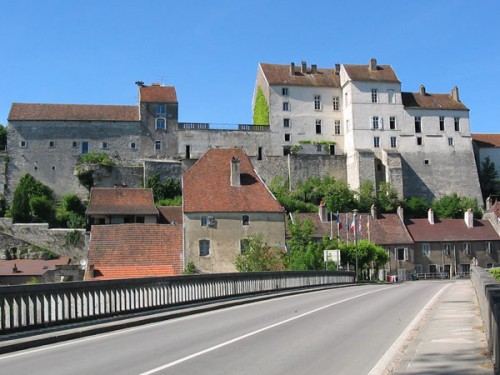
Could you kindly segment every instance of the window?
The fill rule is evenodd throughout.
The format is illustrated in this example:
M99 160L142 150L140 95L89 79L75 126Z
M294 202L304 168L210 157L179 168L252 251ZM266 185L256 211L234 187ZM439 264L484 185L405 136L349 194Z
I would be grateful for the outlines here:
M391 148L396 148L397 146L397 137L392 137L390 138L391 144Z
M319 95L315 95L314 98L314 109L317 110L321 110L321 96Z
M334 111L338 111L339 109L339 97L333 97L333 109Z
M423 144L422 139L422 137L418 137L416 138L417 144L417 145L421 146Z
M166 122L165 118L158 118L156 119L156 123L155 125L156 129L165 129L166 127Z
M199 255L202 256L209 256L210 254L210 240L199 240Z
M285 156L290 155L291 151L291 147L289 146L284 146L283 149L283 156Z
M240 240L240 252L242 253L247 250L250 250L250 239L246 238Z
M443 117L439 117L439 129L440 131L444 131L445 129L445 118Z
M395 103L395 101L394 90L390 89L388 91L388 103L392 103L391 104Z
M346 125L346 131L349 131L349 124L350 126L349 121L347 118L345 123Z
M200 222L201 226L207 226L208 219L207 216L201 216Z
M422 255L428 257L430 256L430 243L423 243L422 246Z
M162 142L160 140L156 140L155 142L154 149L157 150L161 150Z
M249 215L243 215L242 218L242 225L249 225Z
M464 254L469 255L471 254L471 244L468 242L464 242L463 245L463 250Z
M316 151L318 152L322 152L323 150L323 148L321 144L317 144L316 147Z
M322 132L322 128L321 130L322 125L322 121L320 120L316 120L315 122L316 134L321 134Z
M377 103L378 101L378 96L377 89L372 89L371 92L371 102L373 103Z
M263 158L263 147L259 146L261 147L258 147L258 155L257 160L262 160Z
M25 148L27 147L27 142L25 141L20 141L20 147Z
M415 272L416 274L420 274L423 273L422 265L418 264L416 264L415 267Z
M287 87L283 87L282 90L282 96L288 96L289 94L288 88Z
M290 128L290 119L288 118L284 118L283 121L283 126L288 128L289 126Z
M453 138L449 137L451 138L448 138L448 144L449 146L453 146L454 144Z
M130 148L133 149L137 149L137 145L136 142L130 142Z
M454 127L456 132L460 131L460 119L459 117L455 117L454 120Z
M165 115L166 111L166 104L157 104L156 107L156 114L159 115Z
M102 142L101 147L103 149L108 149L109 145L107 142Z
M134 222L139 223L145 223L145 217L143 216L137 216L136 219L136 221Z
M341 133L341 125L340 120L335 120L334 131L335 135L340 135Z
M347 107L348 101L348 95L347 91L344 95L344 107Z
M487 254L492 254L492 245L490 241L487 241L485 245L485 249Z
M379 117L377 116L372 116L371 121L371 128L374 130L378 130L379 128Z
M74 141L72 143L72 148L77 148L78 146L78 142Z
M450 244L443 244L443 248L442 250L444 255L449 256L451 253L451 248Z
M395 253L396 260L400 261L404 261L408 260L408 248L395 248L396 255Z
M421 133L421 117L417 116L414 121L415 121L415 133Z
M486 264L486 268L493 268L493 263L489 263L487 262Z
M291 140L291 134L289 133L285 133L284 138L285 142L290 142Z
M329 147L329 154L331 155L335 155L335 144L330 144Z
M81 144L81 153L83 154L87 154L89 151L89 142L87 141L82 141Z
M374 148L379 148L380 146L380 137L374 137L373 139L374 143L372 144L374 144Z
M290 109L289 102L283 102L283 111L289 111Z
M390 130L395 130L396 128L396 118L395 116L391 116L390 118L389 116L389 120Z
M430 160L429 159L425 159L424 161L424 165L430 165Z

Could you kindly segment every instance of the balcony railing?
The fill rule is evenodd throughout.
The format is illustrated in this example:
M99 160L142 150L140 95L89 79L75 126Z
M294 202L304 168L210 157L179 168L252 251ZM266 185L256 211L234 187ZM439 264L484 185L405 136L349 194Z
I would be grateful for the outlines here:
M214 130L237 131L242 131L263 132L271 130L269 125L238 124L233 124L211 123L189 123L181 122L177 124L179 130Z

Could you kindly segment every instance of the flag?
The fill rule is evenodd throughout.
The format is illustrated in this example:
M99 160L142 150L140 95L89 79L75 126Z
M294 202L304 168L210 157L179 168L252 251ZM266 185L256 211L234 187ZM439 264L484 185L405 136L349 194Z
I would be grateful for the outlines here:
M355 227L355 218L353 215L353 217L349 231L350 230L352 232L354 232L356 228Z
M345 229L348 230L349 228L348 214L346 212L345 217Z
M339 230L342 229L343 225L342 227L342 222L341 222L339 213L337 211L337 219L336 217L337 225Z
M360 235L362 231L362 215L359 215L358 224L358 231Z

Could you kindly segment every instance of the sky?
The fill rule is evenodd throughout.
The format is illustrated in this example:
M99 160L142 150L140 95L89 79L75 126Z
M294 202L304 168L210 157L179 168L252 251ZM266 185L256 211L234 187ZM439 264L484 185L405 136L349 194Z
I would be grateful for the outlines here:
M422 83L428 93L447 93L458 85L461 101L470 109L471 133L500 133L496 110L500 106L491 102L500 87L500 0L343 0L299 0L84 0L0 0L0 124L6 125L11 103L103 104L136 105L138 96L137 81L175 86L179 104L179 121L230 124L252 122L252 96L259 63L289 64L304 61L322 68L330 68L337 64L368 64L369 58L376 58L379 64L391 65L402 83L402 91L417 92Z

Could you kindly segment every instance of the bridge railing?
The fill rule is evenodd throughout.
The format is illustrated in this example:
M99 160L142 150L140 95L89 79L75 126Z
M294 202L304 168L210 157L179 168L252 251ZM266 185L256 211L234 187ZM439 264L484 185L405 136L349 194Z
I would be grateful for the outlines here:
M59 325L75 322L96 319L170 307L179 305L289 289L338 284L349 284L354 282L354 272L322 271L314 272L279 272L189 275L183 276L62 283L7 286L0 287L0 334L8 332Z

